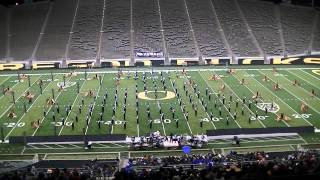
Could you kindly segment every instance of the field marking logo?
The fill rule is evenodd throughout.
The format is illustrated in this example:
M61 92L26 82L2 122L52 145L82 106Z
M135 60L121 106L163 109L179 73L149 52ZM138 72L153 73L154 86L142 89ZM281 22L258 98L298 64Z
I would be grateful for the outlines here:
M257 103L256 107L257 105L257 109L258 107L261 111L262 110L264 111L267 107L268 112L277 113L280 109L279 105L275 103L273 103L273 107L272 108L272 103Z
M320 75L320 70L312 70L312 72L318 75Z
M176 97L174 96L176 96L174 92L170 91L167 91L167 95L165 97L161 98L156 98L158 99L147 97L149 96L145 96L148 95L150 93L155 93L155 91L147 91L147 93L143 92L138 93L138 97L139 99L148 100L166 100L171 99ZM156 91L159 93L165 93L165 91Z
M58 82L57 85L60 89L61 85L63 89L71 87L77 84L75 83L77 82L65 82L65 86L64 87L64 82Z

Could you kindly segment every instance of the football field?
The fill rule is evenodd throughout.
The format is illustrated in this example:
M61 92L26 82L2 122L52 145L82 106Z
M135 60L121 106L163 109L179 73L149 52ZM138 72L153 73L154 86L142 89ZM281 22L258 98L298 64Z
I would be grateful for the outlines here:
M176 70L156 69L126 69L110 71L99 69L95 71L67 70L63 73L58 71L42 71L23 74L12 73L0 75L0 106L1 140L8 141L10 136L43 136L86 135L125 134L129 136L142 136L158 130L161 135L180 134L205 134L207 130L238 128L296 127L303 126L313 126L320 130L320 70L316 68L288 68L238 69L228 70L222 67L214 69L203 69L189 68Z

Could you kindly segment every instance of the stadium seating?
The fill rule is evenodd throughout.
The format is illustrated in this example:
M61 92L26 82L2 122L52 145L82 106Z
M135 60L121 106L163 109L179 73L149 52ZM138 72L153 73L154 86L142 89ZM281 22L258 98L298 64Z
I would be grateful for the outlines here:
M172 156L160 158L152 156L148 156L141 158L131 158L128 166L115 174L115 179L125 179L129 177L132 179L139 179L143 178L150 179L203 179L280 179L301 179L301 177L308 178L314 178L319 177L319 152L308 151L306 152L289 152L281 154L277 154L261 152L256 152L245 154L239 154L235 151L225 155L212 153L196 155L196 154L180 156Z
M5 58L6 54L7 38L7 12L8 12L6 8L0 6L0 37L0 60Z
M101 56L102 59L130 59L133 52L163 52L165 43L169 58L197 58L197 45L202 57L223 57L230 56L227 44L235 57L270 56L305 54L312 48L313 52L320 51L320 22L315 23L316 11L310 8L288 5L275 5L271 3L249 0L185 0L154 0L150 1L144 0L133 1L131 6L130 0L107 0L105 10L103 12L103 0L96 0L90 1L80 0L77 8L77 0L54 0L56 1L13 7L8 14L8 10L1 6L0 13L0 59L11 58L15 60L33 60L44 61L68 59L75 60L83 60L94 59ZM101 52L98 56L100 30L103 16L103 30L101 38ZM187 11L189 14L195 37L193 36ZM161 30L161 22L163 26L164 43ZM44 30L39 42L40 33L43 26ZM314 30L313 41L311 41L312 30ZM227 41L223 41L223 32ZM47 13L49 15L47 21L45 21ZM6 42L10 34L10 42ZM11 45L7 51L7 44ZM6 18L9 13L11 18ZM222 29L219 29L219 22ZM217 14L218 23L215 16ZM7 24L7 19L11 20Z
M78 160L68 160L60 161L56 160L48 161L44 160L29 166L8 172L0 175L0 180L15 179L107 179L190 179L188 180L199 179L207 180L216 179L302 179L316 179L320 177L319 155L319 151L299 151L280 153L268 153L259 151L245 154L239 154L236 152L231 152L228 154L215 153L199 154L191 154L180 156L156 157L157 156L134 157L129 159L122 169L118 169L117 161L104 161L94 160L90 161Z
M216 22L210 0L186 0L191 20L195 34L199 47L202 56L207 57L225 57L229 56L225 45L221 38L217 22Z
M160 22L159 11L157 0L133 0L133 18L134 40L134 51L141 52L163 52L163 45Z
M162 17L163 26L168 53L171 58L190 57L196 57L196 49L190 28L186 12L186 9L183 0L174 0L176 1L168 0L160 0L161 13Z
M311 36L312 30L313 17L315 16L315 12L312 9L308 8L301 7L295 6L280 6L281 20L283 31L284 40L285 42L286 52L288 55L301 54L305 54L308 49Z
M314 38L312 46L312 51L320 52L320 23L319 21L320 17L320 13L318 12L317 11L318 15L318 20L316 22L316 28L314 32Z
M30 58L36 45L39 35L49 7L49 3L42 3L34 5L28 5L20 6L12 8L12 12L10 28L11 37L10 42L10 54L13 60L26 60Z
M275 13L275 5L271 3L267 2L256 1L248 0L242 0L238 1L244 15L253 33L260 45L265 54L269 56L283 55L283 50L280 39L280 32L278 24Z
M110 59L117 58L130 58L130 0L107 0L106 3L105 15L104 26L104 32L102 36L101 53L101 58Z
M67 0L69 1L61 0L55 0L54 3L53 8L50 14L49 20L48 21L36 55L36 60L44 60L48 61L53 60L62 60L64 57L71 27L76 6L76 0Z
M90 59L95 59L97 53L99 34L101 25L101 21L103 10L103 0L80 0L77 15L75 21L73 32L71 38L69 54L68 58L73 60Z
M243 19L241 19L239 12L237 8L234 0L213 0L214 6L221 24L223 30L229 43L234 55L239 57L240 56L259 56L259 52L256 46L255 46L245 25Z

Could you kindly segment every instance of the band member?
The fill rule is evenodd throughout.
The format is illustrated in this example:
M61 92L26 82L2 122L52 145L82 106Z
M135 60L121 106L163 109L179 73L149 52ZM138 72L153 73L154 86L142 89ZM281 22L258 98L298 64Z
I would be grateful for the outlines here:
M315 90L313 88L311 91L312 97L316 96Z
M226 117L226 123L228 127L229 125L229 116Z
M306 113L308 110L308 106L303 102L302 101L301 106L300 108L301 112Z
M244 85L245 83L245 79L243 77L240 82L241 85Z
M272 70L273 68L273 74L277 73L277 71L276 67L273 66Z
M275 85L274 83L273 89L275 90L279 90L280 88L278 83L276 83Z
M54 112L52 112L52 120L55 121L56 121L56 117Z
M242 106L241 111L242 117L244 114L244 107Z
M267 76L265 75L264 74L263 81L267 82L268 80Z

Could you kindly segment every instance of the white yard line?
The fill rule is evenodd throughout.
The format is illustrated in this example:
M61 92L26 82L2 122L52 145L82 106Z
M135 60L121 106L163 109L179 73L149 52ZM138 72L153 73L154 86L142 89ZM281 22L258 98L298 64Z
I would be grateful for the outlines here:
M211 118L210 120L210 115L208 113L205 109L205 108L202 103L200 99L198 98L197 98L202 107L204 111L207 115L207 116L211 123L215 130L216 129L217 129L215 125L212 120ZM185 75L183 76L186 78L187 78ZM194 95L194 92L193 93Z
M232 93L236 95L238 99L242 99L232 90L234 89L230 88L228 84L224 82L224 81L222 77L221 79L224 83L232 92ZM265 124L261 121L260 122L259 118L257 118L258 122L265 128L266 128ZM249 108L245 103L244 106L253 114L254 114L250 108L249 110ZM253 93L253 91L245 85L246 88L249 89L250 92ZM232 75L234 77L238 80L239 80L236 76Z
M311 93L307 91L307 90L300 86L297 87L303 90L308 94L309 94ZM284 77L286 81L291 82L287 77L283 76ZM320 98L316 96L313 98L315 98L320 101ZM304 79L304 81L307 81L310 85L311 83L310 82ZM316 110L314 111L317 111L320 115L320 112ZM293 96L298 97L296 95ZM297 99L302 100L300 98ZM291 91L290 94L292 94ZM313 83L312 85L314 86Z
M140 123L136 125L137 131L137 137L140 137ZM139 112L139 107L138 110ZM129 103L128 105L130 105ZM137 84L137 83L136 82L136 84Z
M67 116L65 120L65 125L68 121L68 117L69 118L72 112L74 106L79 96L80 93L81 95L81 90L86 82L88 80L85 79L81 86L79 90L79 92L74 100L72 105L71 108L71 109ZM60 136L62 132L64 127L66 126L64 125L63 125L60 130L58 134Z
M93 117L89 117L88 123L86 127L85 134L86 136L90 123L90 122L92 118ZM97 92L97 96L94 98L98 97L100 92L101 86L99 81L99 87ZM95 109L96 100L95 98L93 106L92 111ZM105 74L104 76L103 74L101 81L102 82L103 82Z
M166 133L164 124L162 120L161 119L162 129L163 127L164 136L166 136ZM159 101L157 101L158 108L160 111L160 105Z
M54 149L54 148L45 144L40 144L43 146L44 146L49 149Z
M295 112L297 112L293 109L286 103L274 93L262 84L257 80L254 78L252 79L261 85L261 86L269 92L275 97L280 100L280 101L286 105L292 110ZM286 121L281 121L285 123L287 127L291 127L290 126ZM263 74L262 71L261 73Z
M114 143L109 143L115 145L119 147L123 147L125 146Z
M103 147L108 147L106 148L111 147L100 143L99 143L96 143Z
M39 80L41 76L33 83L32 83L30 87L29 87L22 93L21 94L18 98L18 99L15 100L16 103L22 96L23 98L23 94L25 94L35 83ZM0 116L1 119L4 115L5 114L6 114L8 110L10 110L13 105L12 103ZM18 84L17 82L16 86ZM3 95L2 97L4 97Z
M230 115L231 119L232 118L239 128L242 128L237 121L236 119L235 121L233 114L232 116L231 112L228 111L227 107L223 104L221 99L214 93L215 94L217 99L219 99L220 103L224 105L223 106ZM201 73L198 73L202 79L213 92L215 92L205 79L203 77Z
M288 92L296 98L300 100L301 101L303 100L297 96L290 91L286 90ZM320 112L315 108L314 107L309 105L309 107L319 114L320 116ZM303 90L308 94L311 93L307 91L307 90L300 86L297 87ZM287 77L283 76L285 79L285 80L290 82L290 81ZM313 97L316 98L320 103L320 100L317 96ZM307 101L303 101L307 104L308 104ZM284 87L282 88L286 89L288 88ZM274 82L272 79L271 80Z
M61 147L59 148L65 148L67 147L57 144L54 145Z
M7 135L5 136L5 140L7 139L12 132L17 126L26 114L26 111L15 124L13 128L11 128L11 129ZM37 97L29 107L27 110L27 112L32 108L35 103L41 95L40 93ZM24 94L36 83L39 78L40 80L40 77L28 88L27 89L23 94ZM7 110L6 112L13 106L12 104ZM22 96L22 95L16 100L18 101ZM45 89L49 86L50 82L46 87ZM0 116L1 118L3 115Z
M20 154L23 154L26 149L25 145L24 147Z
M305 144L309 144L308 143L300 134L297 135L303 140Z
M138 136L136 137L140 137L140 131L139 124L137 124L137 134Z
M193 133L191 129L190 125L184 113L183 112L181 105L180 107L181 113L182 113L184 117L188 127L191 134L192 136ZM174 89L173 84L171 79L170 82L172 86L173 90ZM215 127L215 126L214 125L214 127Z
M29 144L27 145L31 147L34 149L39 149L39 148L33 145Z
M295 148L291 145L289 145L290 148L295 151Z
M290 94L294 96L301 101L301 99L294 94L287 90L288 89L284 87L282 88L286 89L286 91L290 93ZM292 109L295 113L300 114L296 111L290 106L279 98L283 103L287 104L288 108L289 106L291 110ZM312 126L315 126L311 123L306 119L302 117L301 117L305 122ZM275 83L276 83L272 78L268 77L269 79ZM262 71L261 73L263 74ZM311 106L310 107L313 109ZM316 109L315 111L317 112ZM320 114L319 111L318 113Z
M41 126L38 126L33 133L32 136L34 136L40 127ZM62 92L61 90L57 96L56 96L55 100L56 102L58 98L61 94ZM41 125L43 122L46 118L47 117L43 117L40 122ZM54 105L51 105L47 112L48 113L49 113L53 106ZM71 76L67 81L68 83L71 79Z
M308 84L313 86L319 89L320 89L320 87L316 87L318 86L314 84L308 80L295 74L296 73L287 70L287 72L298 77L300 79L304 81ZM311 74L309 74L304 75L307 76Z
M299 67L299 70L306 74L311 76L315 78L316 79L320 80L320 78L319 78L316 76L308 72L302 70L302 68L300 69ZM320 70L319 68L318 70ZM287 69L287 71L288 71L288 70Z
M224 148L221 148L221 154L224 155L225 155L225 151Z
M21 82L18 82L16 83L11 87L8 88L12 89ZM0 97L0 100L4 97L6 96L4 95ZM10 75L9 78L11 77ZM41 78L41 75L40 76Z
M1 83L0 86L4 84L10 77L11 79L11 76L6 77Z
M79 146L74 144L68 144L77 148L83 148ZM68 148L67 147L67 149L68 149Z

